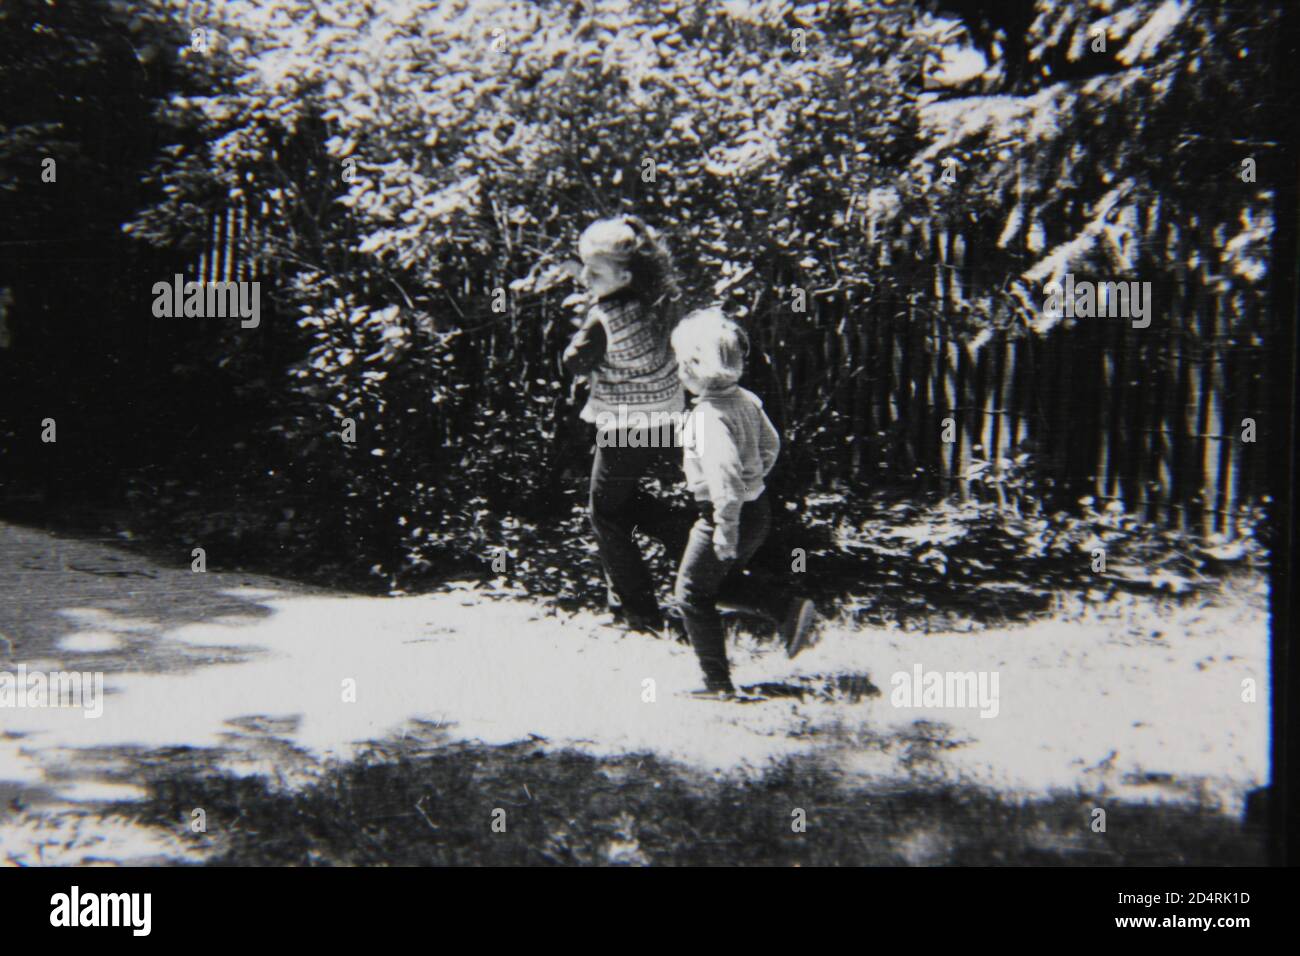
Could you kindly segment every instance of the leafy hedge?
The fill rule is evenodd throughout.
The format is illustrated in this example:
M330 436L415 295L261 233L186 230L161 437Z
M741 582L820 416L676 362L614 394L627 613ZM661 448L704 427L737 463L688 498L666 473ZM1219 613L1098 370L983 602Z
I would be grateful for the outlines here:
M896 278L861 269L860 228L844 215L849 197L881 187L915 148L915 91L906 82L924 44L906 35L911 11L832 4L803 27L778 3L699 9L693 4L600 5L594 14L570 3L413 3L364 12L353 3L259 2L216 5L203 20L226 80L214 95L172 99L167 118L200 142L164 154L153 177L167 198L131 223L131 233L157 246L195 245L194 209L208 205L216 183L232 202L262 202L271 227L247 253L275 268L278 313L297 321L304 349L275 402L277 440L254 498L292 503L294 524L320 528L320 546L343 535L381 575L429 561L434 542L474 553L473 514L481 508L538 516L566 514L586 445L572 420L577 399L554 365L573 316L563 305L576 235L597 216L634 209L671 236L688 302L729 295L737 315L771 322L778 285L797 282L812 294L847 281L874 286ZM355 445L339 438L348 418L357 426Z
M264 554L269 541L283 543L282 562L371 568L388 584L456 557L481 563L493 541L483 515L509 513L534 521L571 521L585 466L585 435L572 419L579 400L554 363L571 326L567 260L580 230L595 217L633 210L668 233L689 304L721 299L748 324L774 367L795 355L826 361L799 395L759 357L749 383L768 398L792 437L782 493L798 498L811 489L798 463L837 453L816 422L847 371L815 355L828 324L850 322L865 303L923 303L932 293L933 269L918 238L952 222L986 236L987 270L1040 278L1111 255L1159 269L1162 255L1140 244L1140 213L1155 201L1232 247L1221 279L1256 297L1270 231L1267 193L1255 188L1206 202L1190 178L1237 161L1232 141L1255 135L1261 110L1210 115L1227 90L1261 76L1241 47L1263 48L1271 16L1140 0L1121 5L1074 0L1036 11L1022 45L988 46L992 67L964 99L925 91L953 31L936 4L618 1L610 3L413 0L372 7L349 0L231 0L219 3L113 1L107 9L148 56L187 81L158 105L167 139L143 184L152 196L125 228L148 249L194 255L207 243L206 216L233 204L249 207L257 223L240 254L262 263L275 317L258 331L192 331L185 359L218 383L219 415L151 471L133 471L134 502L166 523L220 539L226 553ZM1036 322L1013 283L944 320L961 335ZM1077 38L1098 25L1111 36L1111 53L1089 58ZM959 159L961 189L940 182L942 159ZM989 38L992 13L965 22L976 41ZM1017 136L1033 146L1028 164L1004 145ZM1167 189L1156 172L1171 156L1180 174ZM357 441L341 439L350 419Z

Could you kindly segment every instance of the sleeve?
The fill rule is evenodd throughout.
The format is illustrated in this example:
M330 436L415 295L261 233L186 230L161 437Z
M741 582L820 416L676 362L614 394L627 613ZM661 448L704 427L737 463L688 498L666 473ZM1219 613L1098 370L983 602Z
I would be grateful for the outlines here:
M770 472L779 455L781 444L780 436L760 404L758 409L760 420L759 451L762 470L764 477Z
M606 348L606 334L597 312L592 309L580 329L572 336L562 356L561 363L565 371L572 375L586 375L602 361Z
M695 413L696 437L700 465L714 510L714 546L716 555L723 560L735 557L739 543L739 520L744 501L745 487L742 472L741 456L733 435L724 422L714 411L697 408Z

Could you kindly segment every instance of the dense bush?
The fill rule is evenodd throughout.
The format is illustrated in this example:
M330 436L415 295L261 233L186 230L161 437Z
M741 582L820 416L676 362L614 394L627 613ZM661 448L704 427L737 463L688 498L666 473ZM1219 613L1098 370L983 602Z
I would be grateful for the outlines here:
M194 209L220 184L232 202L265 202L271 226L254 254L277 269L276 304L301 327L305 349L276 405L279 466L256 498L293 503L295 520L356 543L357 556L391 573L395 557L419 565L431 537L469 521L476 505L538 516L568 513L563 475L581 467L584 443L573 422L574 397L554 365L573 315L563 305L576 234L596 216L633 209L662 226L672 240L688 302L729 295L738 315L771 322L781 286L797 281L815 298L822 289L888 284L903 274L863 269L859 225L844 214L852 197L885 185L916 146L908 62L919 59L924 43L906 35L911 12L832 3L811 23L775 3L702 10L691 4L602 5L595 14L569 3L416 3L365 14L354 4L223 3L201 18L228 80L214 95L173 99L167 117L181 130L201 132L202 146L166 152L153 177L168 197L131 224L132 233L159 246L194 243ZM357 425L355 445L339 438L348 418Z
M254 215L240 255L260 262L276 320L259 329L189 332L179 373L210 388L210 418L192 442L175 441L153 471L133 470L134 501L172 527L219 540L222 552L247 557L280 542L279 565L372 567L386 584L461 558L482 562L508 535L482 518L509 512L530 521L571 521L587 442L573 419L578 399L554 364L571 324L569 259L579 231L596 216L634 210L668 233L689 305L723 299L763 346L749 383L766 396L789 436L782 493L803 496L815 462L842 453L845 421L826 428L829 400L858 373L825 347L827 328L866 321L864 306L932 319L931 233L953 223L986 240L983 267L1008 281L937 318L959 338L977 340L995 325L1045 333L1018 276L1038 281L1072 268L1162 268L1163 252L1142 244L1141 228L1152 205L1216 238L1225 255L1215 278L1256 297L1271 232L1267 193L1258 186L1203 202L1205 170L1230 171L1262 122L1260 109L1209 110L1263 69L1240 50L1264 48L1271 15L1138 0L1121 6L1077 0L1034 10L1022 44L994 14L965 17L965 30L991 61L966 98L927 89L957 30L942 3L616 1L608 3L415 0L372 7L347 0L110 3L121 27L185 79L155 117L171 132L142 185L148 199L126 227L143 249L194 255L207 243L207 216L234 204ZM1111 52L1093 57L1079 39L1100 27ZM942 182L943 160L958 160L961 189ZM1153 175L1173 161L1177 177Z

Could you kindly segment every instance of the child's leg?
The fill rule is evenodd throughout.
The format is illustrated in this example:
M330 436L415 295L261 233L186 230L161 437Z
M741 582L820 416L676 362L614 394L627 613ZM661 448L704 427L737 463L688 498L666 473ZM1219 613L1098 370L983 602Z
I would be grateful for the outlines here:
M652 476L665 465L670 474L679 480L681 472L681 449L672 446L659 448L650 453L642 479L638 481L634 496L628 503L628 511L633 516L636 530L660 541L669 556L681 556L695 518L695 510L672 505L668 500L650 494L646 486L645 475Z
M765 572L749 570L736 570L726 579L720 589L718 600L722 606L776 623L780 622L797 596L777 578Z
M747 504L742 511L737 559L723 561L717 558L713 545L714 526L706 508L691 530L679 570L675 590L675 598L705 677L706 687L711 690L733 690L725 648L725 634L717 607L717 598L724 582L733 571L751 558L766 537L769 519L765 501Z
M749 560L766 537L770 521L770 511L765 496L745 506L742 516L742 546L739 561L720 586L716 603L764 618L775 624L777 633L788 654L793 656L807 645L807 638L816 620L815 608L810 600L788 588L780 578L761 572L746 572L743 566Z
M692 528L679 569L675 589L675 599L705 678L706 687L710 690L731 691L732 687L725 649L725 636L716 604L717 591L730 569L731 562L720 562L713 550L713 526L708 519L701 517Z
M768 536L771 520L768 498L764 495L753 502L747 503L742 511L742 532L737 561L720 587L718 597L722 603L758 616L777 621L783 613L790 597L789 593L768 575L746 571L748 564Z
M657 450L648 448L598 447L593 462L589 499L590 517L607 581L618 598L629 621L658 628L663 623L652 583L639 548L631 535L637 522L637 513L634 507L639 482Z

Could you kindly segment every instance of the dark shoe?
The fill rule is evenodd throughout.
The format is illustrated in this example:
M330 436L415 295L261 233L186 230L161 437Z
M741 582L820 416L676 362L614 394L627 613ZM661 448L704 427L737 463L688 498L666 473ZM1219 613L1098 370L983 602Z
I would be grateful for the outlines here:
M662 617L654 618L638 615L626 614L624 620L624 626L628 631L649 634L659 638L664 636L665 625Z
M801 651L807 647L817 617L815 607L812 601L806 598L796 598L791 603L779 627L778 631L789 658L793 658Z
M729 677L725 674L719 677L711 678L706 676L704 689L700 691L695 691L691 694L715 695L720 694L735 694L735 689Z

